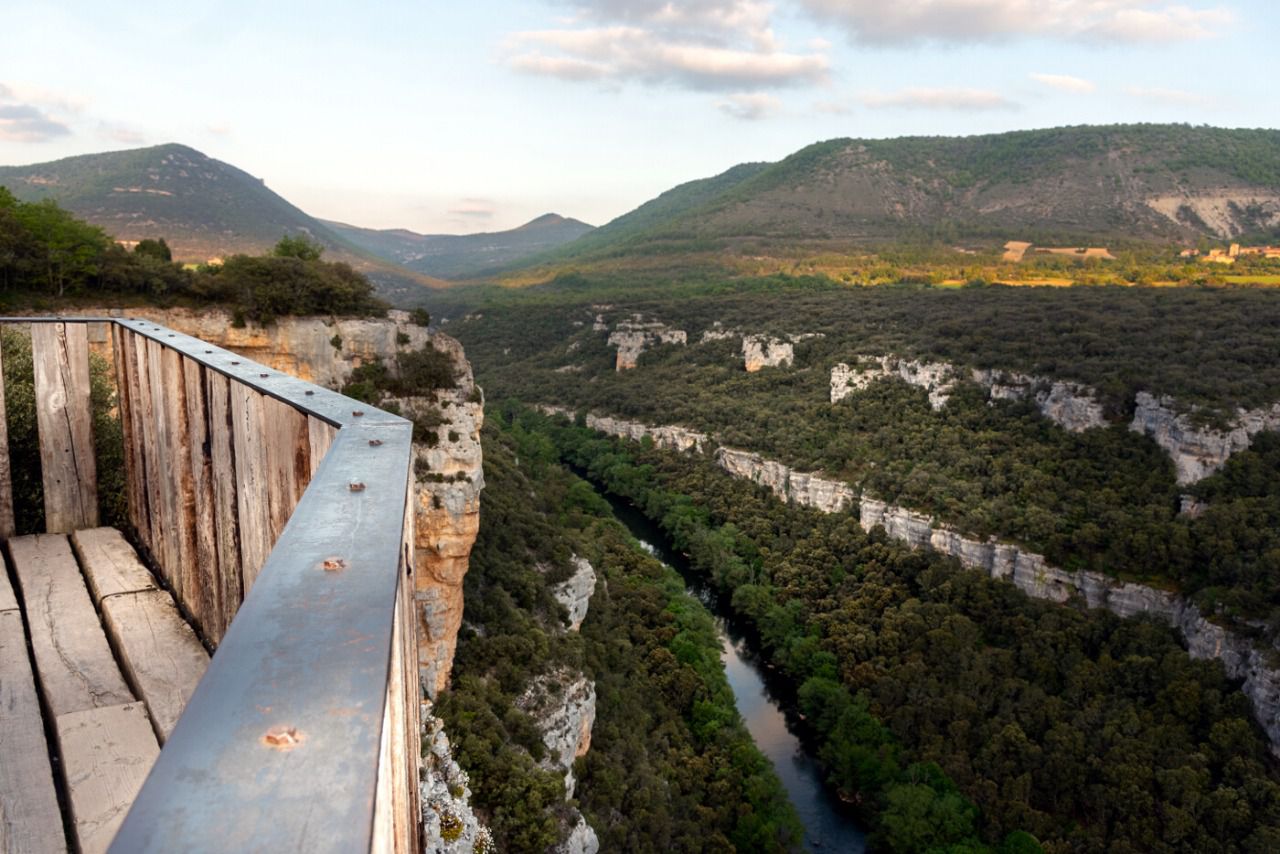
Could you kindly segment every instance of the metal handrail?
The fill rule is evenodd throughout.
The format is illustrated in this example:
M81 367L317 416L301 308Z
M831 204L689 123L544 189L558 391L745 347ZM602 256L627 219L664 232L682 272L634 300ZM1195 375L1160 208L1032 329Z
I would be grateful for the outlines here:
M369 850L375 839L375 804L384 747L384 713L390 685L398 591L412 571L411 537L405 538L406 502L411 498L411 424L404 419L246 359L230 351L147 321L109 317L0 317L0 323L107 323L141 334L216 372L340 428L220 643L205 674L159 756L112 845L111 851L238 850ZM325 571L335 557L342 559L342 571Z

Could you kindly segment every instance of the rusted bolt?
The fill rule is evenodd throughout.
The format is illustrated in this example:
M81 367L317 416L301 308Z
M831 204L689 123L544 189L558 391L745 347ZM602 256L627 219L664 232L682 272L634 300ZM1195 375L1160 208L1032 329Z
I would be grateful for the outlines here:
M270 375L269 374L265 372L259 374L260 378L266 378Z
M370 447L375 447L380 446L383 444L382 440L374 438L375 439L370 439L368 443Z
M363 410L353 410L352 415L355 417L361 417L365 414Z
M305 739L305 735L294 727L278 726L270 729L262 736L261 740L264 745L283 752L290 751L301 745Z
M353 482L348 485L351 492L360 492L365 490L365 484L358 482Z
M347 568L347 561L338 557L331 557L323 560L320 566L327 572L338 572Z

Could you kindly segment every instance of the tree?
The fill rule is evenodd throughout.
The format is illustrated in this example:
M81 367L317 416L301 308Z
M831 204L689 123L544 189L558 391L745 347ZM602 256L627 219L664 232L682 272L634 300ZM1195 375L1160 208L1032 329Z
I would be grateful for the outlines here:
M293 236L285 235L275 246L272 253L275 257L288 258L294 258L304 261L319 261L324 251L324 247L320 244L303 235Z
M172 252L164 238L154 239L148 238L141 241L135 246L133 252L137 255L165 262L172 262Z

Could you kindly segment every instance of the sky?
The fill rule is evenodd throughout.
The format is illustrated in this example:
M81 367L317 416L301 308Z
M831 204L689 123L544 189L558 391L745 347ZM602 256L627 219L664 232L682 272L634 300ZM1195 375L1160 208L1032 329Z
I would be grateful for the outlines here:
M1123 122L1183 122L1230 127L1279 127L1280 5L1272 0L666 0L385 0L377 3L307 2L37 2L0 0L0 165L36 163L79 154L179 141L247 171L310 214L369 227L448 233L503 230L550 211L600 225L682 182L717 174L740 162L778 160L812 142L844 136L963 135L1066 125Z

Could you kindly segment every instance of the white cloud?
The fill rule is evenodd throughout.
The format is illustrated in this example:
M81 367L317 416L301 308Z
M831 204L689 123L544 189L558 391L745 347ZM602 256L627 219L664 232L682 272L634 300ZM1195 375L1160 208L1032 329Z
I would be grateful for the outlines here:
M716 106L724 113L737 119L750 121L763 119L777 112L781 105L779 99L766 93L735 93L718 102Z
M472 221L485 221L493 218L497 209L496 205L492 200L483 198L462 198L446 212L455 220Z
M1212 99L1207 96L1183 90L1159 87L1147 87L1131 86L1124 89L1127 95L1144 100L1167 105L1180 106L1205 106L1212 103Z
M1065 92L1082 94L1096 91L1096 84L1089 80L1069 75L1041 73L1031 73L1030 78L1048 87Z
M1200 39L1219 34L1235 18L1230 11L1218 6L1196 8L1163 0L894 0L798 0L814 17L840 25L856 42L887 45L928 42L961 43L1000 41L1031 37L1106 42L1145 42L1164 43Z
M862 95L860 99L864 106L876 109L940 109L966 111L980 111L1017 109L1018 105L999 93L987 90L956 88L910 88L889 93L869 92Z
M38 143L69 135L72 130L62 118L51 113L47 105L32 97L34 93L22 87L0 84L0 140L29 143Z
M506 62L517 71L573 81L635 82L646 85L671 85L693 90L730 91L747 87L754 89L813 84L825 81L830 63L822 47L801 54L784 51L771 30L772 5L752 0L695 0L679 4L654 0L598 0L575 3L575 16L563 27L514 33L506 41Z

